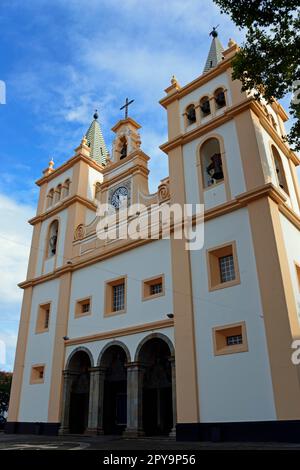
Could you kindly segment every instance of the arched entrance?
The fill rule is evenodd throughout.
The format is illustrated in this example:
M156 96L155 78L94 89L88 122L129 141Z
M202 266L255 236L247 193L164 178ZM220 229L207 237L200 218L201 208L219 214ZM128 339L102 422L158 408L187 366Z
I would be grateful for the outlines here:
M142 423L143 429L146 435L167 435L172 431L174 418L173 413L172 372L172 359L174 359L169 346L165 340L160 337L152 337L143 344L138 353L138 362L143 365L142 394Z
M120 434L125 430L127 422L127 372L126 368L127 360L127 355L123 347L119 345L110 345L102 354L100 362L100 368L105 369L104 382L103 407L103 430L104 434Z
M87 428L88 424L89 395L90 383L90 374L89 370L91 366L91 361L88 353L82 350L78 350L70 359L67 370L64 375L68 374L69 386L69 420L68 427L70 433L83 434Z

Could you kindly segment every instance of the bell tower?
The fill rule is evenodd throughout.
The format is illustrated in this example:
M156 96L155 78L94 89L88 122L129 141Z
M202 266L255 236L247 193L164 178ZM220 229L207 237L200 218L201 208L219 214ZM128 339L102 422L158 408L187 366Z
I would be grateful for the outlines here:
M8 425L24 419L19 414L22 383L25 374L29 374L27 366L28 359L34 355L34 351L43 349L43 356L51 365L47 371L49 383L49 407L44 408L45 420L55 424L59 421L61 380L64 355L64 337L67 333L69 298L71 286L74 230L80 224L85 224L94 219L96 214L95 189L103 179L104 162L107 158L107 151L98 120L98 113L94 112L94 119L87 132L76 149L74 155L56 169L52 159L42 176L36 183L40 189L38 206L36 216L28 222L33 226L33 235L26 280L20 284L24 291L11 397L11 404L9 410ZM35 330L38 314L43 305L47 305L51 335L55 349L51 350L51 343L44 345ZM39 296L41 306L37 305Z
M171 239L176 358L177 400L178 419L177 436L187 439L187 433L198 435L206 424L221 421L241 421L300 420L300 384L297 368L291 363L291 344L300 334L299 288L297 270L300 260L299 183L295 172L300 158L286 145L284 124L288 117L279 102L268 103L254 100L254 94L241 91L241 83L232 79L231 61L239 49L235 41L230 40L225 50L221 44L215 27L211 33L212 41L203 73L190 83L181 87L174 75L164 97L160 102L168 114L168 141L160 147L168 155L171 203L204 204L204 246L201 250L188 252L184 247L185 241ZM240 346L235 348L227 347L233 336ZM237 380L231 373L238 363L240 367ZM257 383L255 394L250 391L249 384ZM222 390L221 394L212 396L212 390ZM248 367L250 363L256 364L253 371Z

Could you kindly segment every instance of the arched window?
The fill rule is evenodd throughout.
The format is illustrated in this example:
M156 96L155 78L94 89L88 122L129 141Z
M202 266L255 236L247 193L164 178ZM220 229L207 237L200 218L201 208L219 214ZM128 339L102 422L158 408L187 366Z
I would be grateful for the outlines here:
M211 114L210 101L208 96L203 96L205 97L201 98L200 103L201 116L204 117L205 117Z
M274 162L276 174L277 182L280 188L282 188L288 195L289 193L288 188L286 180L285 173L281 157L276 147L272 145L272 151Z
M54 203L56 203L60 201L62 192L62 185L60 184L56 187L54 197Z
M47 208L51 207L53 203L54 194L54 190L53 188L48 192L47 199Z
M223 89L222 88L218 88L215 92L214 94L216 106L216 109L220 109L225 106L226 106L226 102L225 93Z
M47 252L48 258L54 256L55 256L57 248L58 230L59 224L58 220L54 220L50 225L48 233L47 248Z
M196 115L195 106L192 104L187 107L186 112L187 125L190 125L196 122Z
M71 183L70 179L68 179L64 182L63 186L63 190L62 197L64 198L68 196L70 191L70 183Z
M127 156L127 141L125 136L124 136L120 138L120 160L126 158Z
M96 200L100 200L101 184L100 182L96 182L95 185L95 191L94 196Z
M211 186L224 180L223 166L220 145L218 139L214 138L210 138L203 143L200 150L201 165L202 171L203 184L204 188Z

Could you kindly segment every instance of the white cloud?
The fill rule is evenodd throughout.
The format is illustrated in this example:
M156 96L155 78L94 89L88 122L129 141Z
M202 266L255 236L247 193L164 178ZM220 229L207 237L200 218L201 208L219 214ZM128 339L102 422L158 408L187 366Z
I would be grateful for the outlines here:
M17 203L14 199L0 193L0 217L1 221L0 234L0 264L2 272L0 287L0 302L5 305L21 301L22 291L17 287L17 283L25 279L28 258L31 240L31 227L27 224L27 220L34 215L34 210L32 206Z

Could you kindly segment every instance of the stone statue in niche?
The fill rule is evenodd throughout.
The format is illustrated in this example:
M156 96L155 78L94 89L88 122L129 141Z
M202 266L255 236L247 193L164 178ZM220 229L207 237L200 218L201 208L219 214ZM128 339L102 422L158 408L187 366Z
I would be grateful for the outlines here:
M206 169L208 176L209 174L209 179L208 184L209 186L225 178L224 177L222 166L222 162L221 155L220 153L215 153L211 158L211 162L210 164Z

